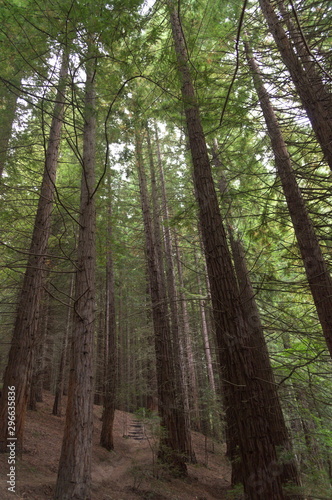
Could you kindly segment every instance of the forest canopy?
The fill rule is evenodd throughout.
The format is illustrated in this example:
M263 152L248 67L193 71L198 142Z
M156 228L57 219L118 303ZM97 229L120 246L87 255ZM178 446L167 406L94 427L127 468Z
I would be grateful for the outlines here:
M3 381L0 402L0 452L7 452L10 387L15 387L16 414L13 422L17 455L22 455L27 408L36 410L45 390L54 394L53 415L67 415L54 499L91 498L92 404L103 405L101 446L113 450L112 428L115 409L132 412L143 408L158 414L160 427L158 458L174 476L186 477L188 462L196 462L191 437L192 429L226 444L232 471L232 486L250 500L330 498L332 475L332 382L331 177L332 161L332 5L322 0L157 1L5 0L0 5L1 66L0 71L0 366ZM68 395L67 410L62 395Z

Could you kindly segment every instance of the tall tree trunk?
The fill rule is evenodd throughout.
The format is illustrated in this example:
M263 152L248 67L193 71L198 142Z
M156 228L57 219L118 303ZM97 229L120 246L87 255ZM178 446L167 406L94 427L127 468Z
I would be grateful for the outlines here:
M291 161L276 115L270 101L269 96L263 84L262 78L257 63L251 54L248 44L246 42L246 54L253 76L256 89L265 120L274 153L277 170L279 175L294 229L309 285L323 331L327 346L332 358L332 281L312 223L296 180Z
M82 172L78 246L77 251L77 264L75 282L75 293L73 327L73 332L71 342L71 359L66 420L54 500L89 499L91 494L91 465L93 414L93 357L95 306L95 263L96 259L95 238L95 228L96 220L94 196L96 124L95 111L95 87L94 82L96 61L94 57L94 47L92 42L87 51L83 143Z
M18 302L18 306L11 345L9 353L8 363L4 376L2 395L0 401L0 451L6 451L8 433L7 400L8 387L15 387L16 399L16 418L15 425L16 449L17 453L21 453L23 448L23 436L27 402L32 373L33 352L38 342L37 336L42 294L46 275L46 254L51 225L51 215L53 203L61 131L65 100L65 88L68 69L68 54L66 49L63 54L58 86L45 161L45 165L37 211L29 252L29 257Z
M174 367L176 380L176 386L177 397L183 401L184 417L186 424L184 428L185 435L184 436L186 455L189 461L196 462L194 451L192 446L190 429L189 404L187 387L185 384L185 375L188 370L185 370L186 361L184 356L183 335L181 336L179 321L178 299L173 258L173 244L169 224L169 215L165 182L161 157L158 133L156 135L157 155L160 179L162 206L163 236L165 251L167 293L170 312ZM155 168L149 131L147 128L147 139L150 163L152 189L155 193L154 197L157 199ZM156 212L155 216L159 216Z
M66 369L68 354L68 345L69 335L72 324L72 299L74 291L74 273L71 278L70 285L69 297L65 331L63 336L59 367L56 384L55 392L55 396L53 405L52 414L61 417L62 415L62 398L63 394L66 375Z
M33 370L30 387L30 396L28 406L29 410L37 410L37 402L42 402L43 398L42 395L44 368L43 364L44 350L48 320L49 307L48 309L49 298L46 294L43 288L41 299L41 306L39 321L38 319L37 334L38 342L35 347L32 360ZM46 275L45 277L45 283L47 280Z
M13 123L15 118L17 106L17 102L19 95L20 79L16 77L14 80L14 84L13 88L5 86L1 89L0 96L2 103L0 117L0 184L1 184L8 154L8 147L12 132Z
M113 427L115 408L117 381L117 349L116 340L117 336L115 298L115 288L113 264L112 239L111 200L109 203L107 237L106 241L107 249L106 278L106 314L105 325L107 340L107 351L108 355L106 368L104 396L104 406L102 420L102 427L100 439L100 445L109 450L114 449L113 436ZM109 189L109 197L112 196Z
M278 16L270 0L259 0L261 8L281 55L282 59L290 74L303 106L306 112L326 160L332 171L332 96L327 87L323 82L321 76L318 71L318 67L309 53L304 58L304 52L303 41L298 36L294 36L295 32L291 28L287 34L282 25L282 21Z
M46 294L44 304L43 302L41 315L42 319L41 323L38 321L38 328L40 328L40 334L37 334L41 337L41 341L37 349L37 355L38 359L37 362L39 370L40 376L38 377L36 391L36 398L37 402L43 402L43 385L45 373L45 353L46 341L49 324L50 298L48 294Z
M158 456L160 460L168 465L174 474L185 476L187 472L184 456L186 452L186 443L184 439L186 422L184 416L183 402L177 397L172 345L171 344L171 334L168 316L166 297L161 274L153 229L152 220L142 156L141 138L136 131L136 154L144 224L146 241L146 248L152 308L152 314L155 336L155 345L157 372L158 394L158 408L161 419L161 425L165 432L161 434Z
M254 353L257 364L258 375L266 384L266 394L270 395L269 409L270 425L270 432L274 443L280 450L284 450L289 455L292 451L292 447L282 411L273 372L265 339L259 311L255 298L255 293L251 282L246 260L243 246L240 240L235 234L233 227L229 223L228 230L234 264L239 290L240 299L245 317L248 323L248 327L251 331L254 349ZM218 153L218 145L215 139L212 150L213 160L215 165L219 171L221 196L225 195L227 191L227 181L223 172L221 162ZM283 483L291 482L297 477L296 464L292 460L288 460L284 465L281 475ZM231 217L231 208L227 207L227 217ZM229 449L229 455L233 456L235 450Z
M179 298L181 306L181 314L183 335L185 344L185 350L187 355L188 375L188 384L189 404L193 414L191 420L194 428L199 431L200 429L199 401L198 390L198 386L195 368L195 357L192 344L188 308L187 302L184 291L185 291L180 249L175 232L175 239L174 243L175 247L178 274L179 286Z
M265 500L269 498L284 500L285 496L283 491L276 447L271 438L270 431L270 421L268 416L270 396L266 394L267 385L260 379L254 354L250 329L245 320L239 299L237 283L216 194L204 134L201 123L198 106L188 64L188 56L177 4L169 1L171 23L185 110L186 121L193 165L193 174L210 284L223 389L227 426L232 438L239 442L243 482L245 493L251 500Z
M99 311L98 315L96 341L96 349L94 365L95 367L95 373L94 396L94 404L101 406L104 404L104 395L105 373L106 371L104 355L106 348L107 350L106 335L106 329L104 313L104 309ZM102 289L100 294L101 298L101 301L104 302L103 297L103 291Z
M243 247L241 241L234 236L234 232L231 228L229 232L230 237L232 252L239 287L240 299L242 303L245 315L248 320L248 327L252 330L252 334L254 353L257 365L257 374L266 386L266 392L270 399L268 409L268 417L270 421L270 433L274 443L277 447L288 455L292 455L292 446L282 411L274 376L265 339L259 311L255 298L255 293L252 286L247 266ZM288 459L283 465L281 473L281 477L284 484L288 482L294 482L297 477L296 462L292 459ZM300 482L298 479L297 483L299 486Z
M213 398L216 399L216 389L215 378L213 368L212 358L211 351L211 342L209 337L208 328L208 324L206 314L206 301L199 298L199 307L201 319L201 325L204 351L205 355L209 383ZM197 273L198 294L203 297L203 292L202 288L201 279L199 273ZM197 268L198 266L197 255L195 252L195 264Z

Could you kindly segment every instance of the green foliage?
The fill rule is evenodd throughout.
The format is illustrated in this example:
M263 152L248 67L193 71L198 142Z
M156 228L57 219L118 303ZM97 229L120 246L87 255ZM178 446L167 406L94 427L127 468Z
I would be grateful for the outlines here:
M142 2L135 0L109 3L101 1L36 2L32 0L11 0L0 7L2 62L0 77L0 120L7 116L10 94L20 94L1 191L1 236L0 259L1 342L8 345L15 314L15 304L27 258L26 252L32 232L53 108L58 67L54 57L66 43L71 52L69 95L67 99L49 252L51 264L50 284L53 300L65 302L71 276L75 269L75 259L81 168L84 65L87 41L93 36L96 45L97 141L97 181L101 181L96 194L97 218L97 273L99 290L96 299L98 312L104 313L105 268L109 247L113 252L119 348L121 362L118 402L123 409L135 410L151 435L151 448L154 458L160 423L156 415L143 408L147 397L155 395L155 385L151 384L155 362L152 321L147 290L143 226L135 168L134 129L148 122L152 132L157 123L169 206L169 219L161 223L178 239L185 282L181 290L188 303L191 341L195 352L194 362L200 385L200 419L207 423L206 433L213 429L221 437L220 408L209 388L201 331L200 302L208 299L208 287L204 284L200 293L197 276L205 283L205 271L197 221L197 208L191 180L191 166L183 124L183 106L165 5L157 3L147 15L141 14ZM315 427L314 433L325 464L331 455L332 444L330 403L332 395L331 368L289 215L276 173L270 143L248 72L241 44L235 54L237 26L243 2L218 2L187 1L181 4L182 18L200 110L208 144L217 138L221 166L212 168L217 187L222 173L227 179L228 191L219 197L224 216L242 236L249 268L286 417L301 459L308 491L328 497L327 479L324 475L315 477L314 465L310 463L303 423L310 421ZM292 159L297 178L329 265L331 261L330 213L331 209L330 174L276 51L265 31L260 14L249 3L245 19L245 28L257 51ZM328 71L332 71L328 48L331 40L330 6L307 0L296 7L310 48ZM139 488L149 477L140 466L133 466L134 487ZM221 128L219 121L236 65L237 54L239 65ZM65 310L59 306L55 330L60 331L64 325ZM296 387L307 395L308 408L301 406L296 395ZM112 228L111 242L107 235L109 222ZM146 147L143 143L144 162L148 162ZM156 143L153 139L154 157L157 161ZM234 489L232 499L242 494ZM3 348L2 365L8 352ZM320 477L324 478L324 488L319 485Z

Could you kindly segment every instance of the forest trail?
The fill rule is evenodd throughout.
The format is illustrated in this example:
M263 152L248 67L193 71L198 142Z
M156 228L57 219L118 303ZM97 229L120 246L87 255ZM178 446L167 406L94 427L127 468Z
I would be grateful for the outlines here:
M150 425L144 424L132 414L116 410L114 429L114 437L115 451L109 452L99 446L102 407L94 405L94 440L92 466L92 500L135 500L139 499L160 500L204 500L225 499L230 477L230 469L224 457L224 446L205 439L203 435L193 432L193 441L198 464L188 466L189 476L184 480L169 478L167 471L159 470L153 462L153 451L156 446L156 439ZM17 472L16 493L8 492L6 483L9 470L7 455L0 455L0 500L51 500L54 490L61 447L64 419L51 415L53 396L49 393L45 393L43 403L39 403L37 412L29 411L27 416L26 435L22 461L16 460Z

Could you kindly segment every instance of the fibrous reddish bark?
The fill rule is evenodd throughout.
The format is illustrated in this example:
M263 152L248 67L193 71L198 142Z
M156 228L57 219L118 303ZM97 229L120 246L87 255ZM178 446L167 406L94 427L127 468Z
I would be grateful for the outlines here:
M54 108L45 160L44 170L35 222L29 252L29 256L18 301L18 306L7 366L4 376L2 395L0 401L0 451L6 451L6 444L8 433L7 406L7 397L8 387L15 386L16 398L16 418L15 425L16 449L17 453L21 453L23 448L23 436L27 402L32 373L33 354L38 342L38 326L43 288L47 274L47 248L51 225L51 216L55 186L62 123L65 101L65 90L69 57L67 51L64 51L61 65L58 88Z
M106 308L105 327L107 339L107 350L106 369L104 385L104 403L102 421L102 427L100 439L100 445L109 450L114 449L113 436L113 426L115 410L115 404L117 381L117 349L116 340L117 336L115 298L115 289L113 264L112 241L111 203L109 200L107 236L107 252L106 275Z
M276 446L270 435L270 422L268 416L268 405L269 397L266 393L267 388L265 382L260 380L252 345L251 333L240 302L235 273L227 243L227 239L217 199L204 134L201 123L199 111L188 63L188 56L177 4L169 1L171 24L180 79L193 166L193 175L209 278L217 341L227 427L233 437L236 435L242 464L242 476L245 493L251 500L265 500L269 498L284 500L285 496L282 488L281 473Z
M67 408L64 433L54 500L86 499L90 498L91 490L91 465L93 414L93 360L95 301L95 262L96 258L95 241L95 229L96 219L94 198L96 121L95 114L95 59L93 55L93 43L87 52L85 95L82 170L79 228L79 235L77 251L77 264L75 282L75 293L73 323L73 331L71 339L71 357Z
M171 341L171 333L168 314L166 297L153 228L150 206L148 198L147 186L143 163L141 139L137 130L136 135L136 154L140 188L145 233L147 261L152 308L152 316L154 329L157 372L158 398L158 409L161 420L162 431L160 439L158 456L161 461L167 464L173 473L177 475L185 476L187 472L185 461L186 448L185 431L186 421L184 417L184 403L178 396L176 390L176 377L174 368L173 351Z

